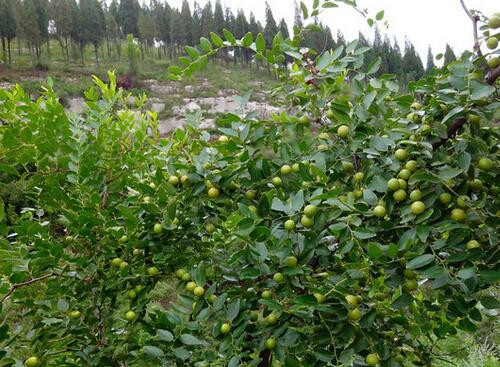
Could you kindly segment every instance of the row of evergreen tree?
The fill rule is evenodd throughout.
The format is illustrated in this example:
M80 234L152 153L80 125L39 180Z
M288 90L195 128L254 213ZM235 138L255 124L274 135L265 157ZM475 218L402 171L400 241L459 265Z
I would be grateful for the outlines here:
M192 10L187 0L184 0L180 9L174 8L165 1L153 0L147 5L141 6L138 0L113 0L107 7L106 2L98 0L27 0L0 0L0 37L2 42L4 62L12 63L11 44L15 38L19 43L19 53L24 43L34 63L42 55L42 46L46 44L47 52L50 56L50 40L57 40L66 60L76 56L69 50L77 50L83 64L84 51L87 46L93 47L97 63L100 57L121 57L121 42L128 34L132 34L140 42L142 58L147 54L157 57L175 57L184 45L196 45L200 37L209 37L210 32L221 34L224 28L229 30L239 39L249 32L255 34L262 32L268 44L279 30L285 38L290 35L285 19L276 22L270 6L266 2L265 25L262 25L251 12L248 20L243 10L238 9L235 15L230 8L223 9L220 0L216 0L213 7L210 1L202 8L195 2ZM382 59L379 73L396 73L402 80L417 79L434 67L434 59L430 47L425 68L413 44L406 39L403 52L395 39L392 43L387 35L383 40L379 31L375 29L374 41L370 42L363 34L359 34L360 44L373 47L367 56L369 62L377 57ZM319 31L307 33L303 45L319 51L347 44L343 34L339 31L334 39L331 30L316 20ZM236 51L233 57L234 61L238 60L242 63L251 64L251 55L247 52ZM454 51L447 44L444 59L445 65L455 59ZM295 2L295 14L294 25L300 26L302 21L300 10Z

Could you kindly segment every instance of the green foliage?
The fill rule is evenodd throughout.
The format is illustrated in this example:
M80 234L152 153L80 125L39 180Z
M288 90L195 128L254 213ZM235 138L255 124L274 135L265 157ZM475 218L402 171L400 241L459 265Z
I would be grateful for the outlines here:
M0 324L0 356L5 367L39 359L44 366L129 366L160 365L193 366L307 366L379 364L384 367L435 366L435 343L459 331L474 332L486 313L499 307L493 288L498 285L499 128L494 122L499 107L496 84L468 76L479 69L483 58L463 57L442 70L409 85L409 94L401 93L394 75L375 76L382 62L375 60L366 66L364 55L370 50L356 41L309 58L311 51L300 47L300 36L288 40L277 34L269 43L261 33L251 42L224 29L224 39L214 34L202 40L200 48L188 47L180 67L169 68L172 79L180 79L204 68L209 57L234 46L249 50L272 66L281 82L272 92L295 112L282 112L267 120L231 112L217 119L217 137L199 129L200 113L189 117L185 128L176 130L168 139L158 139L157 114L131 111L122 90L117 90L114 74L109 74L109 85L95 77L96 87L87 90L85 119L67 116L49 82L41 99L34 101L19 87L0 91L0 239L1 305L14 305L34 322L15 329L10 318ZM303 14L313 16L333 2L314 1L312 10L303 6ZM170 279L177 277L175 297ZM137 108L142 106L145 98L136 98ZM167 302L156 302L163 292ZM448 192L451 201L441 199ZM38 285L44 292L32 292Z

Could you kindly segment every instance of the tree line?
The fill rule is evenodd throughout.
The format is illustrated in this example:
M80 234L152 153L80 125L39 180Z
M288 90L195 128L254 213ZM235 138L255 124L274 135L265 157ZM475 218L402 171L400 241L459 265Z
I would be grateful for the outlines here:
M138 0L114 0L108 5L98 0L0 0L0 36L2 43L4 63L12 63L11 43L17 39L19 53L27 50L33 63L39 61L44 47L49 58L51 54L51 40L58 43L64 57L68 61L79 58L84 64L84 52L87 46L93 48L97 65L100 57L118 58L122 56L122 41L131 33L140 46L141 57L171 58L177 56L184 46L197 44L200 37L209 37L211 31L221 35L224 28L230 31L238 38L242 38L248 31L255 35L262 32L268 45L277 33L281 32L284 38L289 37L289 30L284 18L277 22L271 9L266 2L265 23L258 21L252 12L248 18L241 8L234 13L230 8L223 8L219 0L201 7L195 2L192 10L188 1L184 0L180 9L170 6L168 2L155 0L141 6ZM367 54L368 62L380 56L382 62L378 74L389 73L396 74L404 81L419 78L434 67L434 56L429 48L425 67L412 42L406 39L403 51L395 38L392 42L386 35L384 39L376 28L373 43L360 32L359 37L360 44L372 47L371 51ZM340 31L333 37L330 28L315 19L315 31L310 32L303 38L304 45L318 51L339 47L348 43ZM251 55L246 50L235 50L231 57L233 61L248 65L252 63ZM456 58L450 46L446 45L443 62L447 64ZM296 2L294 25L300 26L303 20ZM222 56L226 60L230 58L227 54Z

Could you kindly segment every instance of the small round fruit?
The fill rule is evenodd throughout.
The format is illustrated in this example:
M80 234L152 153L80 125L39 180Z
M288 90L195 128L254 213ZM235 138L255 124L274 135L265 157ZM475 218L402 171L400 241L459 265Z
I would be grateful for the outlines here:
M143 202L146 204L150 204L151 202L151 198L149 196L145 196L143 199Z
M412 172L414 172L418 169L418 165L417 161L413 160L406 161L405 168Z
M286 175L290 174L292 172L292 168L288 165L283 165L280 169L281 174Z
M447 193L442 193L439 195L439 199L442 204L447 205L451 203L452 198L451 194Z
M490 37L486 42L487 49L488 48L492 50L497 48L498 46L498 39L495 37Z
M479 179L476 178L470 182L470 187L471 187L473 191L480 191L483 187L483 182Z
M329 140L329 136L328 133L324 132L322 134L321 132L318 136L319 139L325 140Z
M331 120L335 117L334 112L332 110L328 109L325 114L327 115L325 116Z
M357 296L351 295L346 295L345 298L348 304L353 306L357 306L359 302L359 300Z
M351 162L344 161L343 163L342 161L342 167L343 171L348 172L353 170L354 168L354 164Z
M400 189L406 190L407 186L407 182L404 179L400 178L398 180L400 187Z
M317 206L310 204L305 207L303 212L304 214L305 215L309 217L313 217L317 214L318 210Z
M476 248L479 248L481 246L480 243L476 240L471 240L467 242L466 247L469 250Z
M416 280L414 279L408 279L405 281L404 288L405 290L409 292L416 290L418 288L418 284Z
M415 279L417 274L411 269L405 268L407 269L404 269L403 273L405 277L405 278L410 279Z
M451 219L458 222L462 222L465 221L466 217L464 210L456 208L457 209L453 209L451 213Z
M414 215L418 215L424 212L426 208L425 204L421 201L416 201L411 204L411 210Z
M204 288L202 287L198 286L193 290L193 294L198 297L201 297L205 292Z
M302 124L306 124L309 123L309 117L306 115L304 115L300 117L298 121L298 122Z
M412 103L410 107L412 108L410 109L420 110L422 106L421 105L421 104L417 102L413 102L415 103Z
M154 182L150 182L152 183L149 183L149 187L153 189L157 188L156 187L155 183Z
M142 285L136 285L134 288L135 292L137 293L141 292L144 288L144 286Z
M359 190L355 189L357 190L353 190L353 196L356 198L361 198L363 195L363 190Z
M358 172L354 174L353 179L356 182L361 182L364 178L364 173L362 172Z
M134 290L129 290L127 293L127 298L130 299L135 299L137 295L136 291Z
M153 228L153 232L156 234L160 234L162 231L162 227L161 223L156 223Z
M375 366L378 364L379 360L379 359L377 354L371 353L366 356L365 361L368 366Z
M398 180L399 179L394 178L390 178L392 179L389 179L388 184L387 182L388 188L392 191L396 191L400 189L400 184Z
M35 367L39 366L39 359L35 356L31 356L33 357L29 357L25 362L25 365L28 367Z
M174 175L169 177L168 182L173 186L174 186L178 185L180 180L179 179L177 176Z
M324 151L328 150L328 145L324 144L320 144L319 146L318 144L318 150L320 151Z
M294 256L290 256L286 258L284 262L287 267L296 267L298 263L298 259Z
M494 29L499 28L500 26L500 17L494 15L489 19L487 24L489 28Z
M469 199L466 195L461 195L457 198L456 202L458 207L462 208L466 208L468 206L467 203Z
M120 265L120 270L124 270L128 268L129 267L129 263L125 261L123 261Z
M337 130L337 135L342 138L344 138L348 136L350 128L346 125L341 125Z
M493 162L491 159L484 157L479 160L478 165L479 169L486 171L489 171L493 166Z
M255 213L257 212L257 208L253 205L251 205L248 207L251 212Z
M187 283L185 287L186 291L191 292L192 292L197 288L197 284L195 282L191 281Z
M407 151L404 149L400 149L402 148L398 149L397 149L395 153L395 158L400 161L403 161L407 159L408 155Z
M229 333L231 330L231 325L228 323L223 323L220 328L220 333L224 335Z
M273 277L273 280L277 283L282 283L284 281L284 277L282 273L275 273Z
M212 304L217 300L217 296L214 294L210 294L212 295L208 296L207 301Z
M189 180L189 177L186 175L182 175L180 178L181 183L183 184L187 184Z
M406 169L402 169L399 173L399 177L405 180L408 180L411 176L411 171L410 171Z
M130 322L131 321L132 321L136 318L136 314L135 312L130 310L131 311L126 312L125 317L126 320Z
M412 202L419 201L422 197L422 192L420 190L416 189L411 192L409 197Z
M300 167L298 163L296 163L292 165L292 170L294 173L298 173L300 171Z
M153 276L155 276L159 274L159 270L158 268L153 266L154 267L149 267L147 270L148 275Z
M187 271L184 275L183 273L181 280L182 278L182 281L189 281L191 280L191 276Z
M326 296L320 293L314 293L314 297L315 297L318 304L322 304L326 302Z
M292 231L295 227L295 222L293 220L289 219L290 220L285 221L284 226L285 229L289 231Z
M487 62L488 67L492 69L493 69L499 66L500 64L500 58L498 57L491 57Z
M276 187L278 187L282 185L282 181L280 177L274 177L272 180L272 184Z
M208 223L207 225L206 223L205 229L207 233L212 233L214 232L216 228L215 227L212 223Z
M362 316L361 312L358 308L354 308L348 312L348 319L351 321L358 321L361 317Z
M256 196L256 192L252 190L247 190L249 191L246 191L244 195L245 195L245 198L249 200L253 200Z
M266 323L269 325L273 325L277 323L278 319L276 315L272 313L265 318Z
M134 257L139 257L143 256L144 253L143 250L136 248L135 248L132 253Z
M255 310L252 310L250 313L250 317L251 321L255 321L254 322L258 320L259 316L259 312Z
M124 243L128 241L128 237L125 235L121 236L118 240L118 243L122 244L123 243Z
M276 344L276 339L274 337L270 337L272 338L268 338L265 342L265 348L271 350L275 348L277 343Z
M229 138L227 136L223 135L221 135L218 139L219 142L224 143L228 142L229 140Z
M272 295L271 291L267 290L266 290L262 292L261 297L263 299L269 299L273 296Z
M381 218L385 216L386 214L386 209L385 207L381 205L377 205L373 210L373 214L377 217Z
M219 197L220 193L218 188L213 187L208 190L208 196L211 198L215 198Z
M407 195L405 190L399 189L393 193L393 197L396 202L400 202L406 199Z
M124 261L120 258L114 258L111 262L112 266L116 267L120 267L120 264Z
M69 317L73 319L77 319L81 317L81 312L79 310L75 310L71 312L70 311Z
M301 218L301 223L304 227L309 228L313 226L314 225L314 221L313 218L309 217L305 215L304 214Z
M468 122L471 123L475 124L479 124L481 120L481 117L477 115L473 114L468 114L467 117Z

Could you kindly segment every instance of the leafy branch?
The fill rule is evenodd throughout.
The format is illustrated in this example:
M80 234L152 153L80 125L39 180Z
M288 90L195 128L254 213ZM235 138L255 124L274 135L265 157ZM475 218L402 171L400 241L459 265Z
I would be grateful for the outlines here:
M0 301L0 303L2 303L6 300L18 289L46 279L55 276L59 274L53 272L53 273L48 274L35 278L33 278L27 281L19 283L13 285Z

